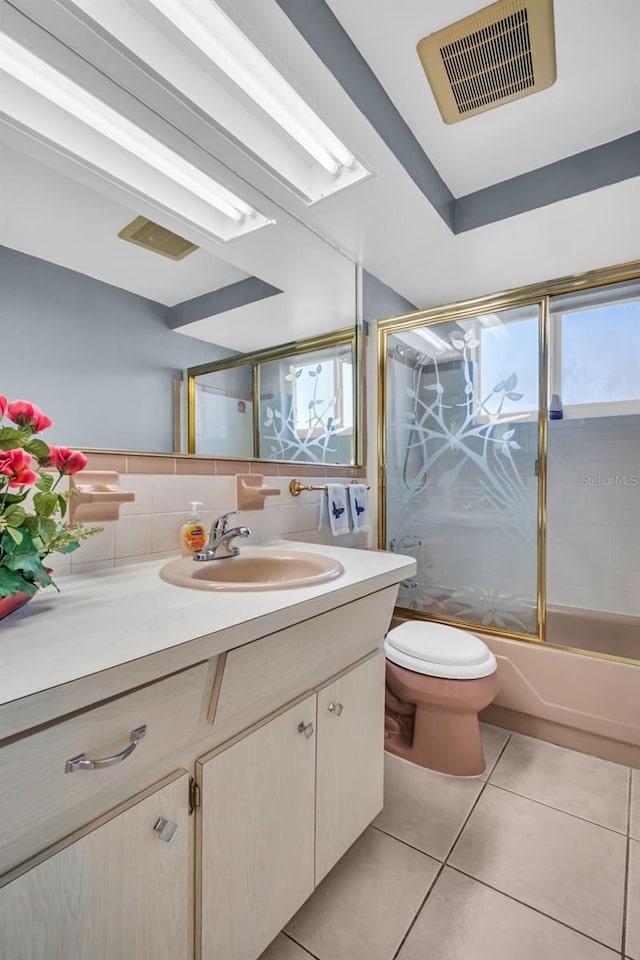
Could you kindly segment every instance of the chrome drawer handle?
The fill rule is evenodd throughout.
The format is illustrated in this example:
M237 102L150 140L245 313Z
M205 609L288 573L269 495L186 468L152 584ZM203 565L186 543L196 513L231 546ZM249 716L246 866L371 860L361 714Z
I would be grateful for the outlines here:
M71 773L77 770L84 770L89 771L103 768L115 765L123 761L130 756L144 737L146 733L146 724L131 731L130 738L130 744L122 752L110 757L92 760L87 758L85 754L79 755L66 761L65 768L65 773Z
M298 732L304 734L305 739L309 739L313 734L314 730L313 723L310 722L306 724L302 720L297 727Z
M335 702L331 701L328 706L328 711L333 713L338 717L342 714L343 710L343 705L339 702Z

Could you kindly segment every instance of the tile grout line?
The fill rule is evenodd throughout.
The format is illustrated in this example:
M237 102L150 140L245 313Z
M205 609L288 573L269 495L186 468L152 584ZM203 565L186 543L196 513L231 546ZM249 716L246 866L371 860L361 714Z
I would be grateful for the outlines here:
M501 895L506 897L512 901L560 925L601 946L602 946L615 953L620 953L619 948L613 947L609 944L597 939L591 935L543 911L527 902L520 900L511 894L502 889L495 887L483 880L466 872L460 868L451 864L447 864L447 868Z
M579 816L579 815L536 799L508 788L496 783L487 781L489 785L511 795L516 796L560 813L570 816L583 822L606 830L619 836L627 837L627 830L617 830L613 828L589 819Z
M394 954L393 952L392 960L396 960L425 905L444 869L444 863L440 863L439 869L430 884L424 897L420 903Z
M480 790L461 826L445 858L437 872L404 935L397 949L393 955L392 960L396 960L411 932L426 903L442 873L447 863L447 860L473 812L488 783L488 778L483 781L478 781L482 784ZM492 767L488 775L489 777L501 758L504 751L511 738L511 734L509 734ZM430 856L422 851L424 856Z
M625 957L626 947L627 917L627 906L630 868L631 840L631 805L633 785L633 769L630 768L627 811L627 827L626 846L625 867L623 895L622 930L621 943L622 947L621 952L621 957Z
M300 943L290 934L283 929L281 933L290 940L302 949L306 953L315 960L321 960L317 956L309 951L307 947Z
M444 865L448 865L448 861L454 850L462 834L480 799L489 783L489 778L493 773L501 759L511 739L511 734L505 742L498 755L488 775L486 780L483 781L483 785L470 810L467 816L464 820L449 849L444 860Z

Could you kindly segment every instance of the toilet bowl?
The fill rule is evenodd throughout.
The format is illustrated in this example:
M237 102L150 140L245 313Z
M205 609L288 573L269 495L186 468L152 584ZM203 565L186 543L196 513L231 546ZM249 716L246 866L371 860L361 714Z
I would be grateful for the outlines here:
M496 659L487 646L476 636L466 631L434 622L406 621L389 632L385 641L386 671L385 748L390 752L432 770L456 776L474 776L484 772L485 763L477 714L492 702L498 691Z

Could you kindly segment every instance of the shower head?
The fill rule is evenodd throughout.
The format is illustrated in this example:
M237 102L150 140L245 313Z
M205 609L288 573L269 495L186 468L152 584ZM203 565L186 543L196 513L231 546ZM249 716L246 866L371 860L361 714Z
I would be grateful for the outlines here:
M407 357L411 355L417 358L417 352L412 348L406 345L400 344L395 345L395 352L398 356L403 357Z

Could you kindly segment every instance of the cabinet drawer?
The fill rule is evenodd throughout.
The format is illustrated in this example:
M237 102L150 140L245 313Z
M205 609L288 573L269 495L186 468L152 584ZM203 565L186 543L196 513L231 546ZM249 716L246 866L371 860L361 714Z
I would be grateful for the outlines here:
M0 873L25 860L149 785L153 781L176 768L175 754L193 738L207 697L208 664L203 663L10 744L0 749ZM79 769L65 773L66 762L83 754L92 761L126 754L123 759L93 770ZM146 726L143 736L134 747L132 732Z
M361 599L236 649L227 655L214 722L215 741L219 743L232 736L309 690L313 689L369 653L381 647L390 621L397 592L394 586Z

